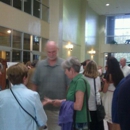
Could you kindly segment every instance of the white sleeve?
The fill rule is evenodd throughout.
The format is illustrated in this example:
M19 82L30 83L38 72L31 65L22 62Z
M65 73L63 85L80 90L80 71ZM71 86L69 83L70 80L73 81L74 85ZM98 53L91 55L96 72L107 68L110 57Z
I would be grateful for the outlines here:
M96 78L96 80L97 84L96 85L99 92L101 89L101 80L99 76Z
M101 82L100 77L97 77L96 82L96 96L97 104L101 104L101 101L100 94L99 90L101 90Z

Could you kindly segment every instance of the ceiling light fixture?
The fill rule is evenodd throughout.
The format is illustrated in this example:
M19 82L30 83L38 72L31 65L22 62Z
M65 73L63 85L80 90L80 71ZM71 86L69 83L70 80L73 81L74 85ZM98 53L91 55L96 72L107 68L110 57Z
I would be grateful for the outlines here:
M109 6L111 4L107 3L106 6Z

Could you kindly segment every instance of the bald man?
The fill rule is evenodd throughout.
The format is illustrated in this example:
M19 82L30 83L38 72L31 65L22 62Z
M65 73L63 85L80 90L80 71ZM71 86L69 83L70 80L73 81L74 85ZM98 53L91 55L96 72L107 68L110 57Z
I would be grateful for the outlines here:
M124 75L124 77L125 77L130 74L130 67L126 65L126 59L125 58L121 58L120 61L121 69Z
M47 97L51 99L65 99L66 95L67 85L68 87L69 82L68 78L66 76L62 67L61 68L61 64L64 60L58 57L57 56L58 48L57 44L53 41L48 41L46 44L45 48L47 56L47 58L46 59L39 62L37 66L32 80L34 84L34 90L35 90L39 93L41 100L41 101L45 98L43 97ZM47 127L48 125L48 130L58 130L62 129L58 126L58 120L59 108L57 107L55 107L51 104L49 104L44 107L44 108L48 118Z

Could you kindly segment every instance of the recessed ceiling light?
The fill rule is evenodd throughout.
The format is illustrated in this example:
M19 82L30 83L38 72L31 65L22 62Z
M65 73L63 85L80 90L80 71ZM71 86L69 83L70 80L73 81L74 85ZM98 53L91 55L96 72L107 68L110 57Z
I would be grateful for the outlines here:
M111 4L107 3L106 6L109 6Z

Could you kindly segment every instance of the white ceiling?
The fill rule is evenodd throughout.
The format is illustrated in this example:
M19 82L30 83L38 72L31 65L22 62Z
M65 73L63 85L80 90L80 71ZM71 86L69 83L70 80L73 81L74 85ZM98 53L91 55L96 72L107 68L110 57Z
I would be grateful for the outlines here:
M121 14L125 14L129 13L130 15L130 0L87 0L90 7L99 14L102 15L106 15ZM111 6L106 6L107 3L111 4L109 5Z

